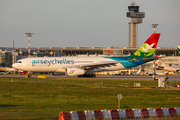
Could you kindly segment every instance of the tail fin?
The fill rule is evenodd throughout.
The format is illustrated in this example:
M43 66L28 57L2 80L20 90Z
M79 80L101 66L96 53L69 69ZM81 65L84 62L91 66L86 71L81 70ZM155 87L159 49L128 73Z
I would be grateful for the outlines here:
M153 57L154 53L156 49L157 44L160 36L160 33L153 33L144 43L135 53L129 56L131 59L132 57L134 61L135 60L139 58L144 58Z
M177 49L180 54L180 47L178 46L177 45Z

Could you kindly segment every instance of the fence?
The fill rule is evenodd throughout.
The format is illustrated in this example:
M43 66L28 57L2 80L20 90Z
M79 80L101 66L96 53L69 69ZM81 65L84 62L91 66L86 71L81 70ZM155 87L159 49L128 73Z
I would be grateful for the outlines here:
M143 118L160 117L171 117L180 116L180 108L149 108L145 109L127 109L109 110L95 110L77 111L70 111L70 113L65 111L61 111L59 114L59 119L57 120L104 120L121 119L126 119Z

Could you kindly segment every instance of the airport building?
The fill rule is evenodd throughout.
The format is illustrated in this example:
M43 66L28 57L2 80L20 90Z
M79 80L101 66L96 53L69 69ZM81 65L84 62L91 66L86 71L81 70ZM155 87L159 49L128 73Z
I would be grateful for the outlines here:
M134 53L138 48L118 48L114 47L102 48L98 48L94 47L90 48L85 48L81 47L75 48L65 48L67 47L59 48L55 48L49 47L51 48L31 48L30 56L33 57L45 57L43 56L50 57L71 56L126 56ZM0 67L11 67L11 65L17 61L17 60L28 57L28 49L26 48L0 48ZM178 52L177 48L157 48L155 54L158 56L167 56L168 58L175 59L175 60L174 61L169 59L170 60L164 61L167 62L170 64L174 62L177 62L179 65L180 60L174 57L179 58L180 56L179 52Z
M7 49L4 50L0 49L0 67L12 67L12 64L17 61L16 56L18 56L18 52L16 52L12 50L5 50Z
M103 56L101 55L106 56L126 56L132 54L139 49L137 48L125 48L127 47L121 48L114 47L102 48L98 48L94 47L90 48L85 48L81 47L75 48L67 48L63 47L65 48L31 48L31 51L36 52L46 53L51 52L55 53L57 52L61 53L65 53L65 56ZM156 53L154 53L158 56L179 56L179 52L178 52L177 48L160 48L160 47L156 49Z
M128 7L129 12L127 12L127 17L130 18L131 18L131 20L129 24L129 47L132 48L137 48L138 34L138 24L142 23L142 19L145 17L145 13L143 12L139 12L139 7L137 4L136 6L134 2L129 6Z

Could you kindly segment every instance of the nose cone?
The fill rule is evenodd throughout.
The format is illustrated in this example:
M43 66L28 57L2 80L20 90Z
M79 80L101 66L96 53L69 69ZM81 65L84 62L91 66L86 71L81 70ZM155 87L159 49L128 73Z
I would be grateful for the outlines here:
M15 62L12 66L13 68L17 68L17 64Z

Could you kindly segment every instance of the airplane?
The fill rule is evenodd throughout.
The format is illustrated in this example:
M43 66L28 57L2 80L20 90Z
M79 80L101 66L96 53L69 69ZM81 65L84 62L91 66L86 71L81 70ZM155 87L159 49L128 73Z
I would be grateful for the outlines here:
M96 57L38 57L26 58L18 60L17 63L12 64L12 67L18 69L18 70L29 71L28 77L31 77L31 72L52 72L59 75L77 76L80 77L90 77L94 78L96 77L95 72L106 71L113 71L135 67L137 66L153 60L157 60L158 58L157 56L153 56L160 36L160 33L153 33L144 43L134 54L127 56L116 56Z
M159 69L163 69L163 70L172 72L176 73L180 72L180 67L178 66L170 66L166 64L163 60L159 59L157 60L156 61L156 62L158 66Z

